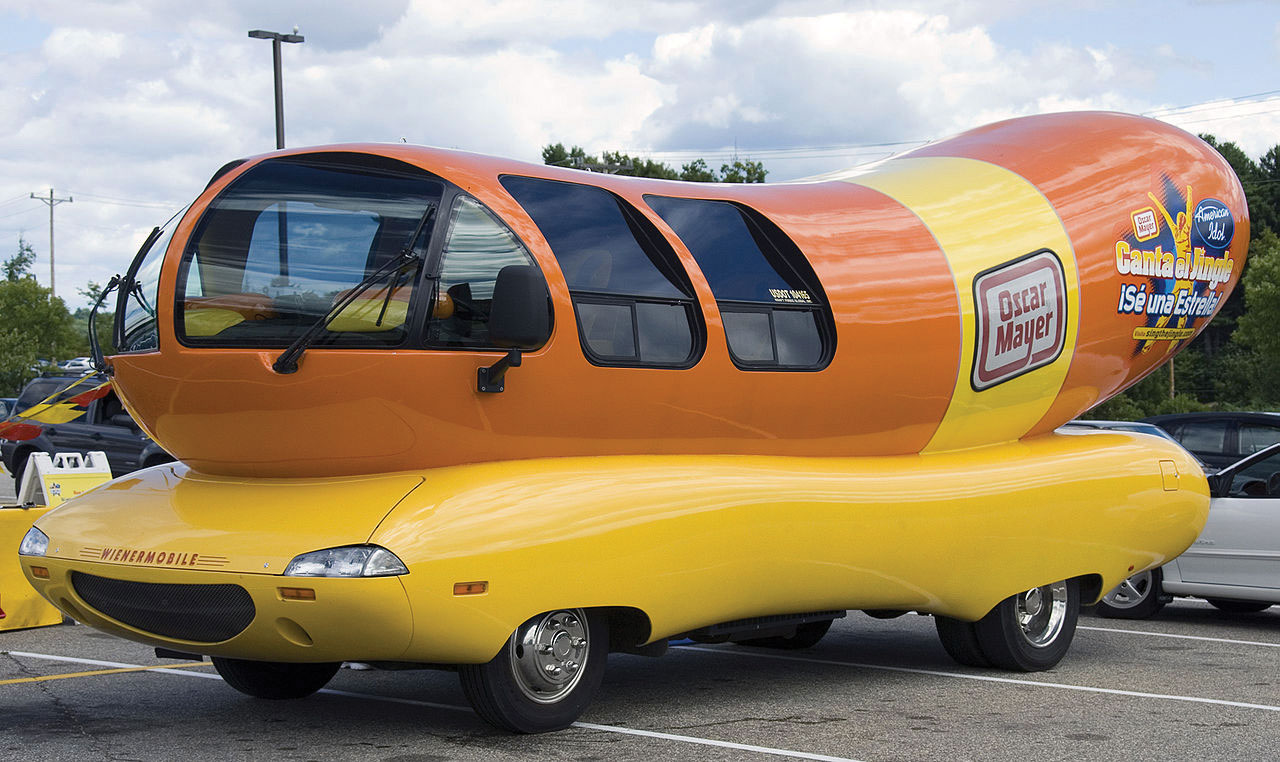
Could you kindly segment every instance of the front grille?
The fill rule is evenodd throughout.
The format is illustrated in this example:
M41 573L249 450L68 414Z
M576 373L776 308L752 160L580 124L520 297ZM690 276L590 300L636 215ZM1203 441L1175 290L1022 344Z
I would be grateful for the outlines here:
M211 643L227 640L242 632L252 621L256 612L251 596L240 586L228 584L164 584L116 580L73 571L71 581L78 595L89 605L106 616L142 631L165 637L189 641Z

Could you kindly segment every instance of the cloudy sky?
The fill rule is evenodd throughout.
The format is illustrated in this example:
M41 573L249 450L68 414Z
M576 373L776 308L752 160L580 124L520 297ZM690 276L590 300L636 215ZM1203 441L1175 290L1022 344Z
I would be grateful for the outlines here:
M247 38L250 28L289 32L296 24L306 43L283 46L287 145L401 140L540 161L541 146L559 141L596 151L622 150L678 165L700 156L716 167L734 154L763 162L774 180L792 179L858 164L978 125L1015 115L1097 108L1143 113L1236 143L1255 158L1280 140L1280 1L1040 2L1033 0L844 0L363 0L356 2L242 0L190 4L163 0L0 0L0 259L13 255L20 235L35 246L40 281L48 285L48 207L30 193L75 199L55 207L57 292L74 307L84 302L77 289L123 270L147 231L195 196L225 161L274 149L270 42Z

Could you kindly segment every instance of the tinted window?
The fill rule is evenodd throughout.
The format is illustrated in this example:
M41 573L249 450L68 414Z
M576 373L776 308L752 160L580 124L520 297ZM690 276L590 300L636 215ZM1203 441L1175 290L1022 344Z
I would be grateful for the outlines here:
M506 266L533 266L533 260L513 233L477 201L468 197L460 197L454 204L441 262L439 280L427 333L427 343L436 346L460 346L489 347L494 345L489 339L488 329L491 305L498 274Z
M720 308L732 358L739 367L756 370L787 369L817 369L825 365L834 331L816 277L797 247L776 226L754 211L730 202L654 196L646 196L647 203L665 220L686 245L705 276Z
M1190 422L1182 424L1178 429L1175 435L1184 447L1190 450L1211 453L1221 453L1225 452L1226 422L1222 421L1207 421L1205 422Z
M502 183L534 220L554 252L571 290L638 296L677 298L690 295L692 290L676 286L670 265L640 243L646 236L612 193L596 187L528 178L510 176L502 178Z
M542 231L562 270L573 299L583 350L593 363L607 365L690 367L700 351L701 321L692 296L692 288L671 247L648 220L614 194L597 187L531 178L508 176L500 180Z
M1265 424L1247 423L1242 422L1237 425L1240 454L1245 455L1252 454L1280 441L1280 427L1270 426Z
M1280 497L1280 453L1277 453L1240 471L1234 476L1229 489L1229 495L1239 497Z

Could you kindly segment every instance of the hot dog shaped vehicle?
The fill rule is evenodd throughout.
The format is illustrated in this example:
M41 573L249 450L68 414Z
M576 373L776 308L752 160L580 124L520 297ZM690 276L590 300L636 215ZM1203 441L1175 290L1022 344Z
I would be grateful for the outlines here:
M1136 571L1161 565L1191 544L1207 516L1207 482L1193 459L1171 443L1119 433L1054 434L1054 428L1146 375L1204 327L1242 273L1248 230L1245 199L1231 168L1204 142L1162 123L1108 112L1020 118L971 131L864 170L790 184L729 186L614 177L407 145L350 145L278 152L225 166L171 231L148 242L122 280L112 369L119 394L147 433L181 461L116 480L42 517L21 546L23 568L39 592L79 622L159 647L210 656L229 684L253 696L298 697L321 688L343 661L457 666L468 698L486 721L523 733L562 728L577 718L600 683L609 649L657 653L675 636L788 648L812 645L845 610L933 613L948 652L962 663L1033 671L1056 665L1072 640L1078 608Z

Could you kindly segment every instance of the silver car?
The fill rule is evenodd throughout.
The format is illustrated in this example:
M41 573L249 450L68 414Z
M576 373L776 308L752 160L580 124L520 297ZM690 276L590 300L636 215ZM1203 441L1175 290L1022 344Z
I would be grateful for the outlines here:
M1280 602L1280 444L1273 445L1208 476L1211 493L1210 510L1206 525L1190 549L1164 566L1134 574L1102 598L1095 611L1101 616L1136 619L1151 617L1175 596L1203 598L1222 611L1234 613L1256 613Z

